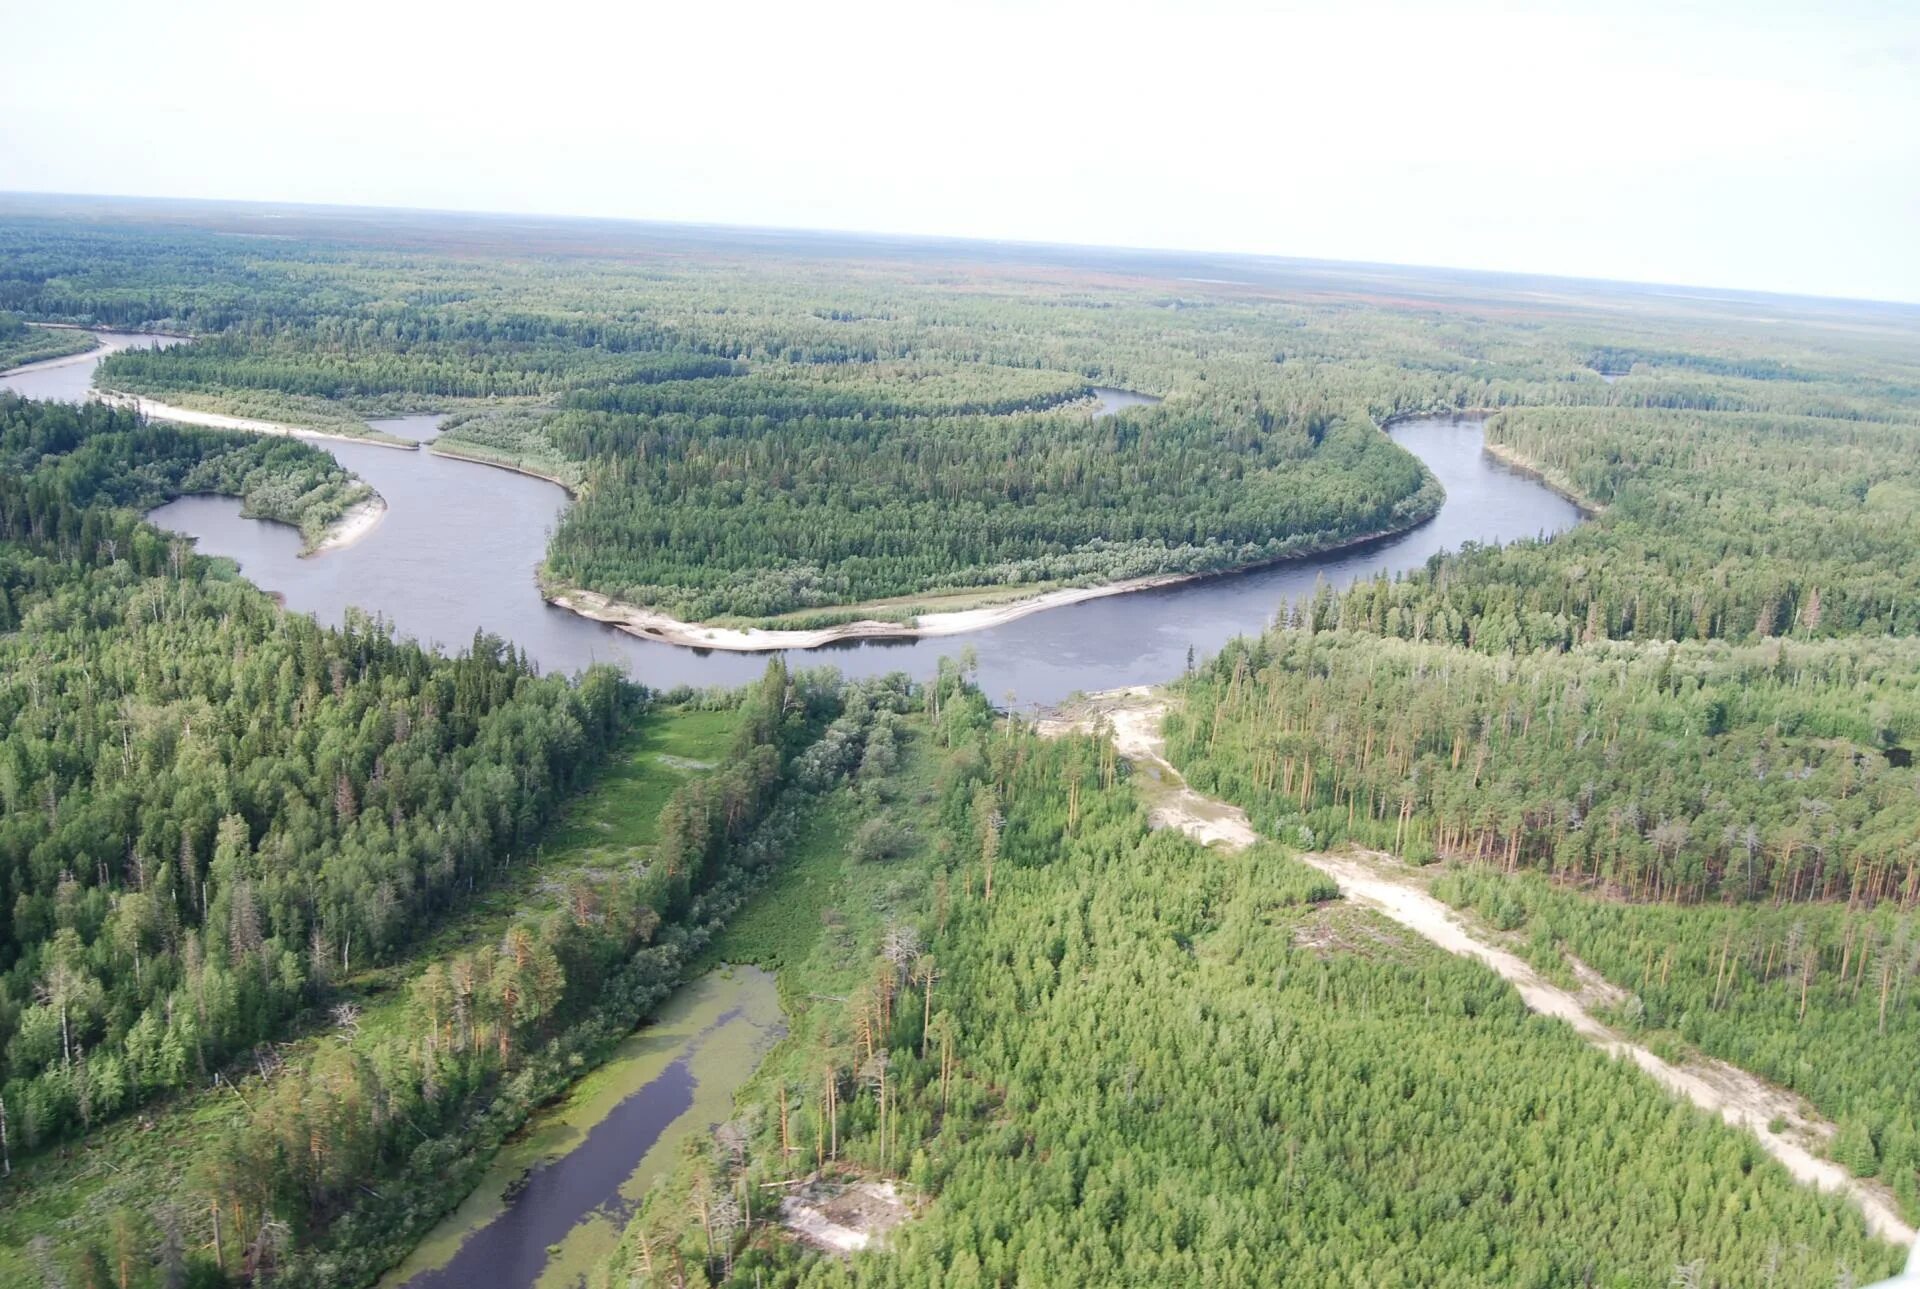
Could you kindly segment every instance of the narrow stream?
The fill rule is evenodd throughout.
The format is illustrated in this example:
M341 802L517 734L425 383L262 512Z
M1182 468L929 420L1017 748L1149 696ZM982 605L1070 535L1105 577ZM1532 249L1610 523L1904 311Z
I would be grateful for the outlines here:
M709 1130L727 1117L735 1094L786 1029L773 976L750 966L715 971L677 991L654 1020L623 1043L611 1058L578 1082L563 1101L541 1113L502 1149L474 1192L381 1281L382 1289L519 1289L526 1286L570 1287L611 1254L637 1202L674 1161L683 1139Z

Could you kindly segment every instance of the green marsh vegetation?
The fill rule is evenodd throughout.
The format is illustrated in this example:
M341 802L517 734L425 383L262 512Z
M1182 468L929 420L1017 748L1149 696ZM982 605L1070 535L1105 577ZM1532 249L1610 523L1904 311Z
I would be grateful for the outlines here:
M314 537L365 494L313 448L0 401L0 895L0 1084L15 1167L0 1225L7 1276L362 1283L402 1256L524 1116L599 1060L689 972L719 959L777 968L795 1032L743 1095L725 1148L695 1152L642 1211L613 1269L779 1284L1210 1278L1372 1283L1822 1283L1891 1266L1846 1205L1793 1186L1755 1148L1525 1011L1499 981L1337 901L1276 845L1229 858L1153 832L1122 768L1090 740L1046 744L1001 721L950 670L929 687L784 673L734 700L649 696L608 672L542 678L504 641L433 655L364 620L325 632L137 521L138 509L186 491L221 491ZM1234 567L1416 521L1436 503L1429 479L1373 425L1427 409L1489 409L1488 439L1600 513L1558 541L1458 552L1405 579L1321 594L1188 679L1169 750L1197 786L1237 801L1282 843L1359 842L1453 865L1436 888L1524 939L1537 962L1583 957L1631 995L1617 1021L1775 1077L1842 1123L1833 1154L1915 1205L1916 610L1915 323L1899 309L1711 299L1408 273L1259 266L1243 287L1193 285L1146 259L1076 267L959 245L905 253L814 238L751 247L703 232L402 217L280 221L271 240L230 210L75 219L10 210L0 221L0 309L37 320L191 331L195 344L113 356L100 381L170 401L341 430L392 411L451 411L447 447L560 478L581 495L553 537L546 576L689 617L836 621L862 603ZM899 1180L919 1210L887 1256L815 1259L775 1234L759 1184L814 1170ZM1094 384L1165 395L1164 404L1092 418ZM742 1179L752 1226L713 1223Z
M689 975L707 941L780 859L806 822L806 800L788 786L798 757L837 711L844 688L831 672L790 677L776 662L761 685L725 699L683 696L622 717L606 771L561 814L559 823L496 861L484 884L374 966L334 976L283 1029L286 1040L149 1110L140 1121L96 1129L83 1152L41 1151L18 1159L5 1243L18 1273L40 1261L81 1276L129 1240L142 1283L180 1274L326 1286L370 1282L467 1194L502 1143L533 1111L597 1065Z
M789 767L840 708L843 689L831 674L792 678L777 664L745 695L656 698L601 667L574 679L539 677L510 646L483 636L454 658L418 648L375 621L324 630L141 522L139 510L204 478L245 495L274 488L322 508L345 479L327 456L303 444L144 424L124 411L0 400L0 605L4 605L0 846L12 932L0 962L1 1092L9 1167L0 1272L149 1283L248 1277L285 1284L365 1283L398 1258L463 1192L511 1129L614 1047L681 981L708 937L782 854L803 813L785 791Z
M233 491L291 523L337 511L365 493L325 455L301 444L144 424L126 412L0 399L0 694L0 876L11 932L0 946L0 1091L15 1192L45 1169L64 1172L74 1142L273 1057L273 1045L336 1002L335 985L395 956L500 874L586 776L643 696L609 671L541 679L504 643L482 637L457 658L428 652L363 619L326 631L140 521L139 510L186 489ZM86 1185L36 1191L63 1212L83 1204ZM9 1248L65 1228L29 1223Z

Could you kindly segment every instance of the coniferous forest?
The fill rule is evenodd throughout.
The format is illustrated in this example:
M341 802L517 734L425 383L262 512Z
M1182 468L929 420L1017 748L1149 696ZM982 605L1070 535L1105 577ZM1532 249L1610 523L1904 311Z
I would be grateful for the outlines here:
M1532 1016L1497 978L1337 899L1333 884L1272 845L1230 856L1149 826L1148 810L1108 746L1081 736L1053 742L1001 719L953 676L924 695L902 767L884 775L858 770L849 789L871 816L911 828L921 841L907 855L857 861L828 888L795 882L817 905L741 919L721 949L784 969L795 1030L740 1098L716 1148L693 1153L651 1196L596 1284L710 1274L723 1283L783 1285L958 1285L1088 1283L1455 1285L1663 1284L1681 1267L1703 1284L1831 1285L1837 1276L1883 1274L1901 1254L1866 1242L1845 1203L1792 1185L1746 1136L1667 1098L1632 1068L1585 1047L1561 1024ZM895 1179L923 1212L897 1228L888 1254L829 1258L777 1237L779 1179L813 1173Z
M456 659L425 652L371 620L326 631L153 530L114 503L151 501L182 484L274 487L308 496L343 487L331 459L303 444L144 425L125 412L0 398L0 451L14 468L0 481L0 708L5 736L0 742L0 878L10 919L0 980L3 1075L13 1140L29 1149L79 1134L156 1096L196 1084L286 1027L332 976L389 956L484 870L530 840L611 739L633 697L611 673L542 679L502 641L481 638Z
M983 692L965 639L936 673L845 680L827 654L778 656L744 689L667 691L606 665L559 675L512 639L423 648L371 613L322 626L142 517L172 498L216 493L319 544L372 491L315 442L179 426L106 404L0 403L0 1284L365 1286L442 1237L440 1223L683 986L739 963L775 972L786 1029L729 1104L659 1157L580 1273L593 1286L1193 1284L1830 1286L1889 1275L1902 1259L1849 1198L1795 1181L1747 1130L1697 1109L1527 1005L1498 975L1361 906L1299 855L1364 854L1557 983L1603 985L1602 1020L1670 1061L1724 1060L1795 1096L1833 1129L1818 1152L1920 1218L1920 318L1911 308L1308 263L393 212L275 211L271 237L244 207L0 198L0 369L81 352L90 326L168 331L191 341L105 357L95 388L353 436L386 414L448 413L438 449L559 479L575 497L550 534L541 581L700 621L825 624L1145 575L1223 573L1418 525L1443 502L1438 481L1380 427L1420 412L1484 413L1487 450L1581 504L1587 522L1554 538L1442 552L1407 575L1320 587L1167 683L1166 756L1198 793L1246 810L1257 844L1209 849L1166 827L1157 774L1125 761L1102 731L1060 734ZM884 1215L869 1248L834 1247L782 1202L844 1189Z

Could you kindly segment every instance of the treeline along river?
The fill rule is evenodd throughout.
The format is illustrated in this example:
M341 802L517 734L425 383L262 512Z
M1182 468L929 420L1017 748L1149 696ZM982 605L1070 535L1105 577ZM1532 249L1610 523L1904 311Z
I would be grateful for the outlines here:
M636 680L655 688L742 684L763 673L762 655L698 650L642 639L546 604L534 580L550 532L568 501L561 487L530 476L422 451L326 439L319 444L382 495L389 511L372 531L349 547L302 559L300 535L283 525L241 517L237 499L184 497L152 512L154 523L196 538L201 552L233 558L252 581L282 596L287 606L337 624L351 605L382 616L404 634L457 649L481 629L512 641L543 669L571 671L597 661L621 662ZM1280 606L1326 581L1338 588L1364 576L1418 568L1437 552L1469 542L1501 543L1563 531L1581 518L1572 503L1485 453L1477 418L1436 417L1399 422L1391 436L1425 463L1447 491L1436 517L1407 533L1267 568L1054 608L961 637L838 643L792 661L830 663L855 677L901 670L929 676L938 658L974 649L984 692L1022 705L1055 703L1073 692L1164 681L1182 672L1189 650L1206 657L1233 636L1260 631ZM0 385L32 397L83 398L97 359L1 378ZM430 441L438 420L413 416L379 423L388 433ZM163 343L162 337L113 337L123 343Z

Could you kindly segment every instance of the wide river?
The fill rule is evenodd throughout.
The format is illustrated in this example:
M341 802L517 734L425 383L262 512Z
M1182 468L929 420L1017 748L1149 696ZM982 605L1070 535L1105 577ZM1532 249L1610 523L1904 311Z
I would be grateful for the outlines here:
M480 629L510 639L544 670L573 671L595 662L614 662L649 687L738 685L762 673L763 655L697 650L641 639L544 603L533 574L567 498L560 487L526 475L433 454L358 443L315 441L384 496L390 510L373 530L351 546L303 559L299 535L289 527L241 517L236 499L189 496L153 511L154 523L194 536L202 553L233 557L252 581L283 596L289 607L337 624L350 604L383 616L405 635L459 649ZM1183 671L1189 649L1203 658L1234 636L1261 631L1281 605L1311 592L1321 578L1338 588L1364 576L1418 568L1437 552L1470 542L1493 543L1553 534L1580 522L1573 504L1485 453L1478 419L1443 417L1401 422L1391 436L1427 464L1446 489L1446 503L1432 520L1399 536L1269 568L1052 609L972 634L924 640L848 642L789 657L797 665L828 663L855 677L901 670L929 676L938 658L974 648L985 693L1023 705L1056 703L1075 691L1166 681ZM91 364L0 378L0 385L36 397L80 397L91 376ZM437 418L410 417L378 423L391 433L431 440Z

